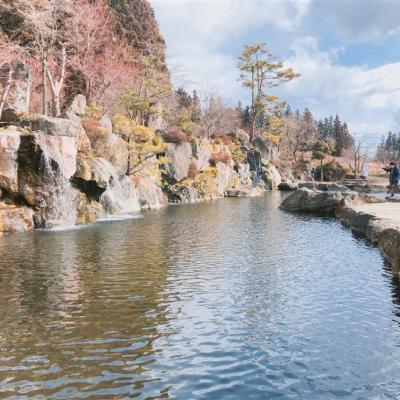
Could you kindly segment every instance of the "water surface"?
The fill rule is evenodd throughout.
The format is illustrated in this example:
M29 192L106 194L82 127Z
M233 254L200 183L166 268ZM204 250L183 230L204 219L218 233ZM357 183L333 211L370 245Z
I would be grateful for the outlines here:
M354 236L334 220L291 214L278 210L281 193L271 193L256 199L230 199L195 205L173 206L161 211L145 213L143 217L121 221L106 221L71 231L47 231L0 237L0 398L21 399L120 399L124 398L155 399L398 399L400 395L400 311L399 290L379 252Z

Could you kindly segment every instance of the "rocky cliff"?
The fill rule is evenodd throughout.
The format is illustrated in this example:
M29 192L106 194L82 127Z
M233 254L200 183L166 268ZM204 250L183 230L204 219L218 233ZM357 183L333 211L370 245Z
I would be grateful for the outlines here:
M273 144L258 140L251 143L245 132L237 131L231 133L228 140L190 138L187 142L170 142L164 132L151 130L151 141L164 143L156 153L153 149L142 160L134 174L126 175L129 150L129 144L116 133L112 122L105 114L96 121L97 132L86 120L87 107L84 96L78 95L66 111L62 119L37 114L20 116L15 122L0 129L0 187L1 191L0 232L8 232L89 223L108 214L137 212L162 207L169 203L192 202L226 197L255 196L265 189L275 189L282 179L272 161L276 151Z

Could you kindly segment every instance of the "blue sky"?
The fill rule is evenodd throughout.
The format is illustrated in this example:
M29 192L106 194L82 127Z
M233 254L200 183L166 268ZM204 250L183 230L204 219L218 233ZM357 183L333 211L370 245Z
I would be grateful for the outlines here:
M238 81L237 59L244 44L265 42L272 52L301 74L300 78L276 89L275 94L288 101L293 108L309 107L316 118L338 113L348 124L351 131L377 138L389 130L398 129L393 117L400 108L400 0L150 0L167 44L167 55L175 86L202 91L211 88L217 89L225 100L234 105L239 99L246 105L249 97Z

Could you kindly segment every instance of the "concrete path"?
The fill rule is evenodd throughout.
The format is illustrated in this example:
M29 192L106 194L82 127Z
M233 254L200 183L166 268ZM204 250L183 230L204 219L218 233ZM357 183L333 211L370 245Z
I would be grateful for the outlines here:
M363 212L367 214L372 215L380 219L383 219L389 221L391 226L400 228L400 203L384 202L386 203L379 203L365 204L355 205L351 207L358 212Z

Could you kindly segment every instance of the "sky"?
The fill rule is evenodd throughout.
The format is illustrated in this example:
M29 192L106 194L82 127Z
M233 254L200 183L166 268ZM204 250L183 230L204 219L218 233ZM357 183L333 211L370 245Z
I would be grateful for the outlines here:
M244 104L249 104L249 93L240 85L237 67L238 58L245 44L264 42L273 54L300 73L300 77L275 89L273 93L289 103L294 110L308 107L317 119L337 114L347 123L351 132L358 134L365 134L377 140L389 130L400 129L393 118L400 107L400 0L150 0L167 46L167 59L175 87L182 87L188 90L196 89L200 92L212 88L218 91L229 104L236 105L239 100Z

